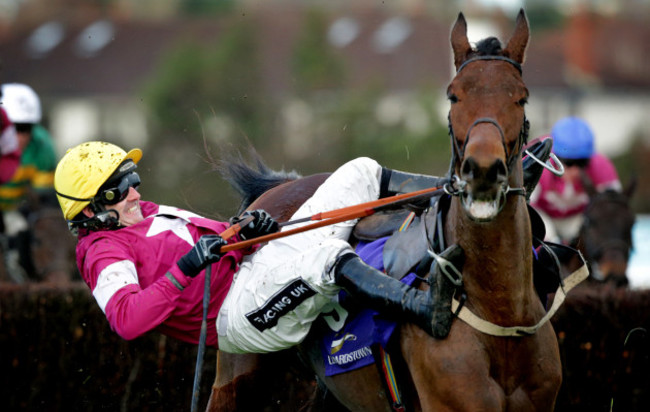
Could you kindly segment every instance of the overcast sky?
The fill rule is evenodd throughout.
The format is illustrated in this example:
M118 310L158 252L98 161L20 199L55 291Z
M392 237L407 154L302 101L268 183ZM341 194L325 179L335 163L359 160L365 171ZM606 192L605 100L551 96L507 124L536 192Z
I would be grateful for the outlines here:
M515 11L523 6L523 0L478 0L480 3L491 6L500 6L508 11Z

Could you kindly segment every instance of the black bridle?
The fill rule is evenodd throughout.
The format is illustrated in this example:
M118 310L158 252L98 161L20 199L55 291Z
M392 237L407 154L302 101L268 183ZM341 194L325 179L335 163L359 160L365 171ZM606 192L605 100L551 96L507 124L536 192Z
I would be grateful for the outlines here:
M454 167L457 160L463 159L466 147L469 140L470 134L474 127L482 123L489 123L496 127L500 134L503 147L507 157L506 164L509 175L515 162L528 140L530 124L524 113L524 119L519 133L515 150L509 153L503 129L495 119L487 117L478 118L468 128L462 148L458 144L451 122L450 113L448 115L448 132L452 142L452 157L449 172L448 174L452 182L445 187L446 192L453 195L458 195L462 193L466 184L459 177L454 174ZM469 59L462 63L458 69L456 75L469 64L478 61L501 61L509 63L516 68L521 76L522 72L521 64L507 57L506 56L477 56ZM526 194L524 188L511 188L508 186L505 190L506 194L510 193L524 195Z
M478 61L504 61L509 63L515 67L518 71L521 76L523 74L521 65L517 62L507 57L494 55L484 55L480 56L476 56L469 59L462 63L458 69L456 74L460 73L463 68L470 63Z

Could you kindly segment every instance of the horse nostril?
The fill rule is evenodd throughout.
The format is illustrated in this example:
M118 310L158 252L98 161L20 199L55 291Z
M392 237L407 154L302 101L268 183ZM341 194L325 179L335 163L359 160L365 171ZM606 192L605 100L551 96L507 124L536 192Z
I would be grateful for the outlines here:
M499 182L503 181L507 179L507 168L502 160L499 159L493 163L489 168L486 174L486 180L493 182Z
M461 176L463 180L471 180L474 176L474 171L479 167L474 159L470 157L464 161L463 161L461 169Z
M484 183L488 184L495 183L500 183L507 179L507 169L504 162L499 159L491 163L489 167L481 167L476 160L469 156L462 164L461 171L461 176L463 180L480 180Z

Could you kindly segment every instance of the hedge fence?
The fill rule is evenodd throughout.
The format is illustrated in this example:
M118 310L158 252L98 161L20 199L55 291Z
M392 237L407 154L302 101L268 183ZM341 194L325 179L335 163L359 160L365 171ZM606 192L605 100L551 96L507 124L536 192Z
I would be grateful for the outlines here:
M196 354L196 347L153 333L130 342L124 341L111 331L106 320L84 284L73 283L64 287L35 284L22 285L0 284L0 392L2 410L15 411L177 411L190 409ZM650 411L650 337L650 291L633 291L603 287L580 287L571 293L553 321L559 339L565 379L556 406L556 411ZM201 411L207 402L215 371L216 351L208 348L203 367L203 383L199 402ZM285 397L297 395L287 393L286 381L299 375L279 371L278 380L273 385L275 410L286 410Z

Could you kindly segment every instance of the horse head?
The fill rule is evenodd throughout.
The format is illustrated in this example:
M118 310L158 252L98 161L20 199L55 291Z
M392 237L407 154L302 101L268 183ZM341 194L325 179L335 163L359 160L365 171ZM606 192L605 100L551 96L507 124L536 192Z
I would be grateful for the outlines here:
M492 221L503 208L508 193L524 194L520 152L527 141L528 125L524 111L528 96L528 91L523 81L521 69L529 37L529 29L525 13L521 10L517 18L515 31L504 49L498 39L490 37L480 41L474 49L468 41L466 20L461 12L452 30L451 41L457 73L447 90L447 96L452 105L449 114L449 131L452 142L452 161L450 172L453 182L448 188L449 193L460 195L463 208L470 219L477 221Z
M592 275L596 280L611 282L617 285L624 286L628 283L626 274L629 257L632 249L632 230L635 220L635 215L630 205L630 197L634 186L633 182L626 191L621 192L609 190L594 195L584 213L584 220L579 235L578 246L590 264Z

